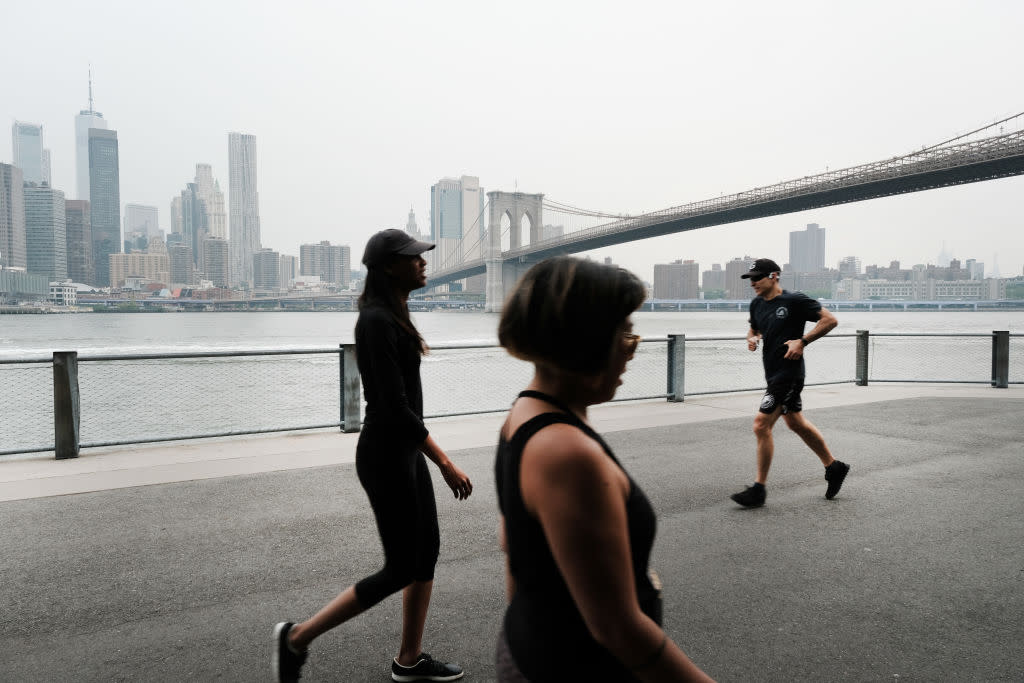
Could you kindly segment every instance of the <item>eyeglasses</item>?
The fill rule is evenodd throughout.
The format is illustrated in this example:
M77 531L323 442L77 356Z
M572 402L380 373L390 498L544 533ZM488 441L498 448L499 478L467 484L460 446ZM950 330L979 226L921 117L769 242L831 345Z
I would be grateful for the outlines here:
M635 353L642 338L641 336L633 333L624 333L623 337L624 347L628 355L632 357Z

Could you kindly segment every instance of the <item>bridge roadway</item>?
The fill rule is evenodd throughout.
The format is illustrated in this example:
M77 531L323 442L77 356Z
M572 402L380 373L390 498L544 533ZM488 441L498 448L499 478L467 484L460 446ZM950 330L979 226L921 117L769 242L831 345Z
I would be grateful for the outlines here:
M553 255L577 253L638 240L702 228L806 210L1024 174L1024 130L974 141L935 147L906 155L815 175L632 217L525 246L516 245L500 254L500 261L532 263ZM487 272L486 260L482 257L430 273L431 284L440 285Z
M653 561L665 583L666 629L700 665L720 681L1019 681L1024 670L1024 506L1020 424L1024 390L954 385L843 386L807 389L808 414L853 469L839 498L826 502L820 466L792 434L780 429L767 507L742 511L727 496L750 481L754 467L750 421L759 397L752 393L690 399L684 403L642 402L598 407L591 415L660 513ZM276 620L305 617L349 583L378 568L379 542L352 464L356 435L328 432L93 451L71 462L37 457L0 461L0 681L268 681L270 627ZM432 421L430 430L474 480L475 494L463 504L452 500L436 475L443 548L424 648L463 663L467 681L493 681L492 651L504 601L491 458L500 415ZM385 681L398 640L401 602L395 597L316 642L303 681Z

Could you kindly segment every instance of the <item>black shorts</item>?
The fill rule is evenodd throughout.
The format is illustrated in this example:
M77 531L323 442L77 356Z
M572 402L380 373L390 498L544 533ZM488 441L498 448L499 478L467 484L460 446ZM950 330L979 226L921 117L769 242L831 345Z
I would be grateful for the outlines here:
M804 384L803 378L782 378L769 383L765 393L760 403L759 412L766 414L772 414L781 404L782 414L800 412L802 408L801 394Z

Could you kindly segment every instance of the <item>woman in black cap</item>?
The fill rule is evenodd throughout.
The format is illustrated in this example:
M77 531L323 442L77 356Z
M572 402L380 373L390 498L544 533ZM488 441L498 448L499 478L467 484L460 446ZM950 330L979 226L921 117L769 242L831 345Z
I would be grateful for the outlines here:
M367 244L362 261L367 267L367 276L359 304L359 315L355 330L357 360L366 399L366 414L356 451L356 471L370 501L384 548L385 562L383 569L348 588L311 618L302 623L280 622L274 629L273 669L278 681L298 680L309 644L318 636L366 610L399 590L403 590L403 616L401 649L391 664L394 681L450 681L463 677L461 667L434 659L420 650L439 547L439 532L433 488L424 455L435 463L457 499L464 500L473 492L470 480L445 454L424 427L419 364L428 348L410 318L407 303L409 293L426 285L424 252L436 246L416 240L401 230L391 229L376 233Z

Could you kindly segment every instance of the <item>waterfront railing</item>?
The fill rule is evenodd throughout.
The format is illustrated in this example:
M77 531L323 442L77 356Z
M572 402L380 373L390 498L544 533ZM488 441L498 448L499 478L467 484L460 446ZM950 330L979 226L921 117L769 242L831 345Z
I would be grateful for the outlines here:
M322 429L359 430L364 410L353 344L325 348L104 355L62 351L44 357L0 358L0 456L54 451L56 458L76 457L83 448ZM808 386L881 382L970 383L1004 387L1024 383L1024 334L996 331L990 333L874 333L864 330L851 334L831 334L815 342L809 355ZM760 354L748 352L744 337L689 337L680 334L642 340L615 400L660 399L679 402L690 396L761 390L765 386ZM421 364L425 417L434 418L498 412L507 408L516 391L528 382L533 368L492 344L437 344Z

